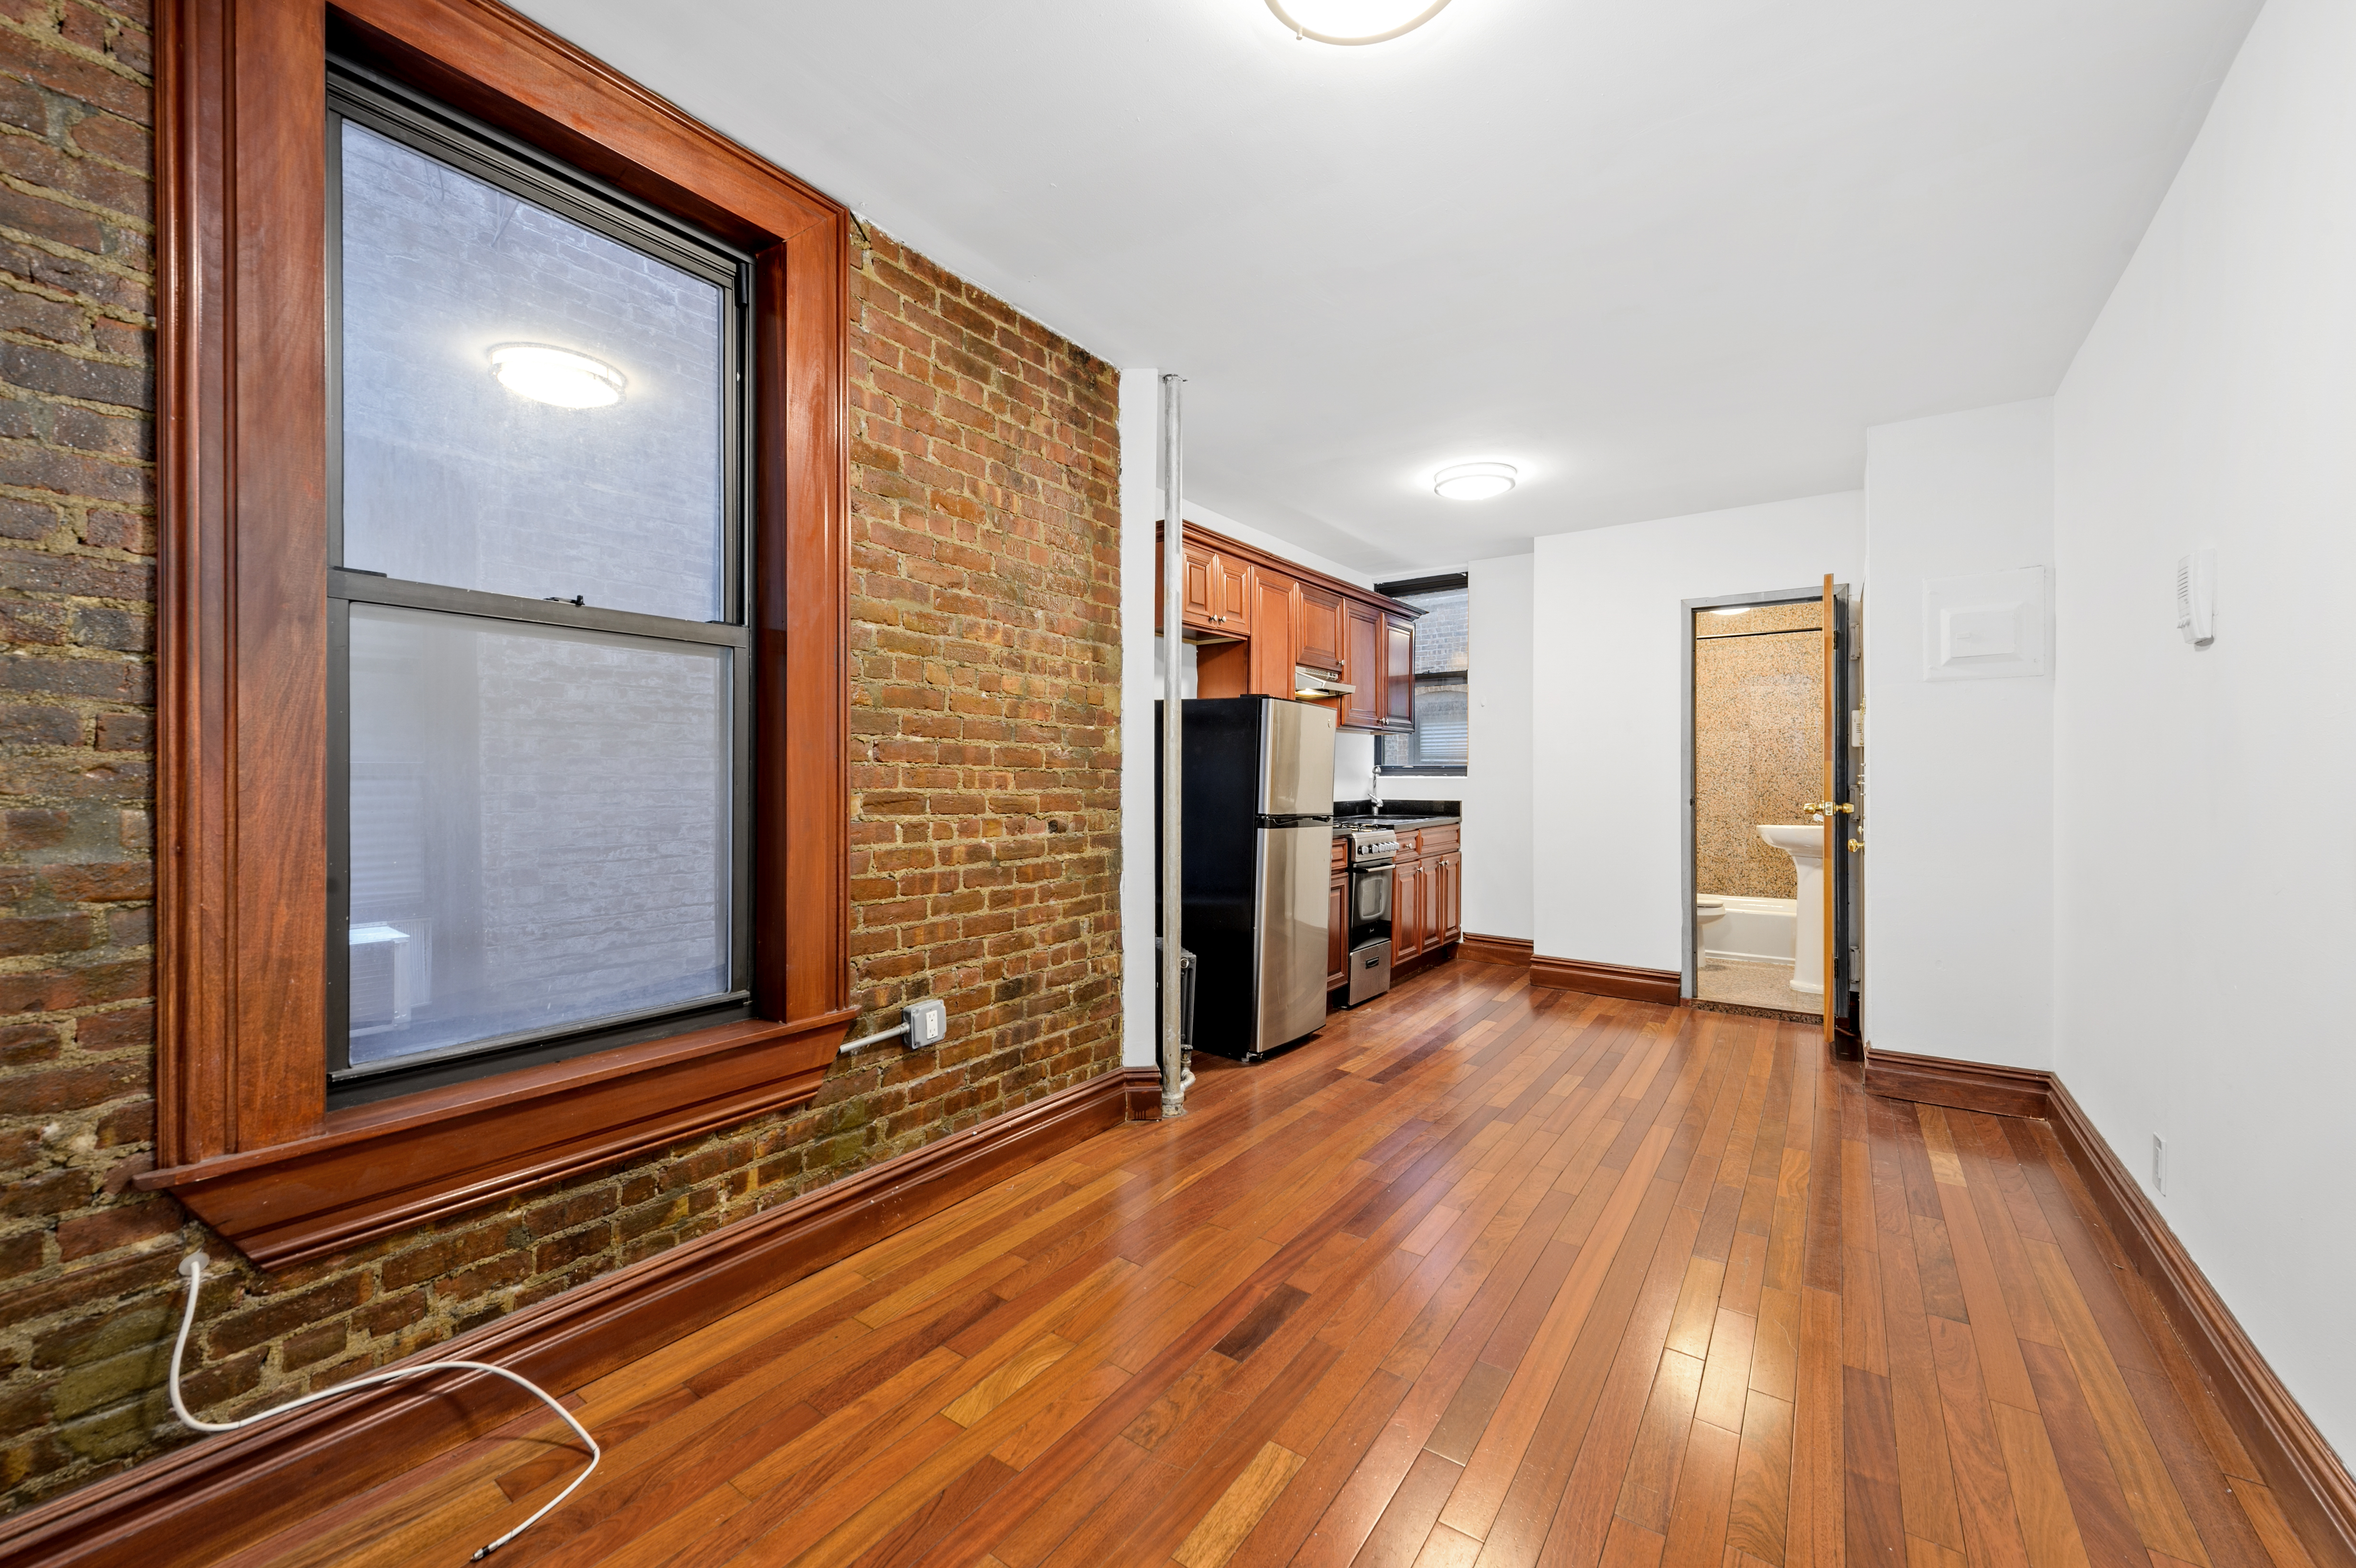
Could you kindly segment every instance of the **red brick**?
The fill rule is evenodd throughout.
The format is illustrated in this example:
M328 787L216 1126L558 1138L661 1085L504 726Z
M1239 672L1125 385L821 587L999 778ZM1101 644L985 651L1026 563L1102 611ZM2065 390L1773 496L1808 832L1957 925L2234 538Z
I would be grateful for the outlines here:
M153 896L153 864L147 860L107 863L59 863L39 868L40 873L59 899L77 902L117 901L147 900Z
M57 1231L60 1257L68 1262L177 1232L182 1222L177 1205L164 1198L151 1198L61 1221Z

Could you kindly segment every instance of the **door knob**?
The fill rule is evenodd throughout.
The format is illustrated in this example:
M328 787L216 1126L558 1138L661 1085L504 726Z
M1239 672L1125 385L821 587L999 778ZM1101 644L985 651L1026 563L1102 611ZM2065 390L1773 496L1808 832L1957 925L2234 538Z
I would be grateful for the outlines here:
M1847 847L1851 853L1861 851L1863 845L1859 839L1852 837L1847 840Z

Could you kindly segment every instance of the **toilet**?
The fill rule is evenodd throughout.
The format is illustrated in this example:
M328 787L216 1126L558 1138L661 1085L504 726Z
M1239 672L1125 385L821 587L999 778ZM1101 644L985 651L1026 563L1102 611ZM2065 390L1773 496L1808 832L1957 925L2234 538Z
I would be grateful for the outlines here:
M1697 895L1695 912L1697 933L1695 953L1697 965L1703 961L1709 945L1709 926L1714 923L1723 919L1727 912L1722 899Z

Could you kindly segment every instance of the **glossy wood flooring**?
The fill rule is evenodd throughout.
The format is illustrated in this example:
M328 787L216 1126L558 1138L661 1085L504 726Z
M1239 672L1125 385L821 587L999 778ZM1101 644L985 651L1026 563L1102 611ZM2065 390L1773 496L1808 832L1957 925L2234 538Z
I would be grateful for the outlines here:
M1246 1070L1207 1061L1184 1120L1118 1129L577 1392L608 1456L589 1487L497 1561L689 1567L940 1563L1018 1568L1302 1563L1648 1568L2288 1568L2306 1561L2266 1489L2042 1125L1869 1098L1802 1026L1528 989L1519 971L1458 962L1428 973L1280 1061ZM553 1494L580 1462L552 1424L532 1419L240 1556L241 1565L455 1563Z

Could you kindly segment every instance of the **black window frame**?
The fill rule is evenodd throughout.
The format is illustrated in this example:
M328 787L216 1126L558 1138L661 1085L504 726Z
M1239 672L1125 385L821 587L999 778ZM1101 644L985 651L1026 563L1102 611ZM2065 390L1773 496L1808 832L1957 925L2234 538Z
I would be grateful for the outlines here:
M755 682L750 604L755 499L749 469L755 414L750 368L756 272L752 255L359 62L329 56L327 112L327 486L328 665L326 1019L328 1109L361 1104L712 1025L752 1019ZM378 1063L351 1065L349 1007L350 703L349 607L356 603L730 648L732 873L729 989L712 997L470 1042ZM720 619L699 622L388 578L343 567L341 123L346 119L721 288L726 302L722 367L723 502Z
M1418 713L1422 710L1421 693L1433 688L1455 688L1466 691L1468 739L1466 762L1461 763L1391 763L1387 761L1393 741L1403 743L1412 752L1419 752L1420 726L1403 733L1387 733L1377 736L1376 771L1379 776L1463 778L1469 776L1469 655L1467 669L1414 675ZM1469 621L1469 572L1434 574L1376 584L1376 591L1392 598L1450 591L1466 592Z

